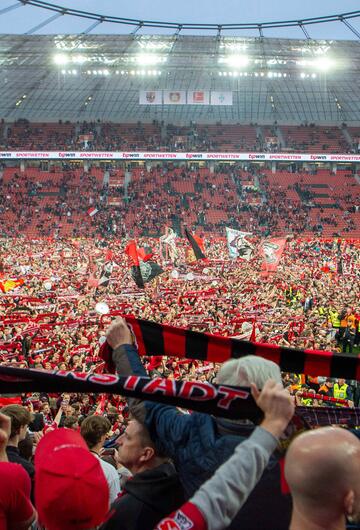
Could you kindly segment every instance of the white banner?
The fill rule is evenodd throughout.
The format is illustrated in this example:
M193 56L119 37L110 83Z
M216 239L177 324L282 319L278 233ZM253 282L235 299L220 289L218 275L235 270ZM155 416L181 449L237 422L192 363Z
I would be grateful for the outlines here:
M200 105L209 105L210 103L210 92L205 90L189 90L191 91L187 91L187 104Z
M254 247L246 238L252 234L248 232L244 232L226 227L227 244L230 258L240 258L249 261L253 255Z
M164 90L163 93L164 100L164 104L170 104L175 105L186 104L186 91L182 90Z
M151 91L140 91L139 94L139 104L154 105L162 105L162 91L160 90L155 90Z
M211 95L210 102L211 105L232 105L233 103L233 93L230 91L211 91Z
M353 163L360 163L360 154L335 154L285 153L251 153L217 152L213 153L197 152L128 152L84 151L3 151L0 154L0 159L24 159L68 159L72 160L87 159L118 159L141 160L147 159L174 160L217 160L240 161L279 161L320 162Z

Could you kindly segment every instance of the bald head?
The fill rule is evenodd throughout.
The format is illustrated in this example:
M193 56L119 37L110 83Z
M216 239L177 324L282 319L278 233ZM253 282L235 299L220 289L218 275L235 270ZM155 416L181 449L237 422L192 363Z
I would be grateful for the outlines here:
M290 446L286 456L285 473L294 501L294 513L298 512L320 520L331 516L330 521L336 517L343 518L345 514L350 514L356 518L360 512L360 441L350 432L340 428L327 427L307 432L297 437Z

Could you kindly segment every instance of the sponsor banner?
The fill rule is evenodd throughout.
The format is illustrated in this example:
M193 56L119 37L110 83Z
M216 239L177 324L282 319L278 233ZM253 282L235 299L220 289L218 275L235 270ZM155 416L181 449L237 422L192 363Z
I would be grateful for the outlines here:
M139 93L139 104L154 105L162 105L162 91L160 90L153 90L145 91L141 90Z
M211 91L210 104L213 105L228 105L228 106L233 104L233 93L230 91Z
M169 104L173 105L186 104L186 91L182 90L164 90L163 92L164 104Z
M210 92L205 90L190 90L188 91L187 92L187 102L188 104L199 105L209 105L210 103Z
M360 163L360 154L321 154L299 153L254 153L244 152L240 153L228 152L224 153L220 152L198 152L200 153L186 152L110 152L88 151L70 151L66 152L48 151L44 152L34 151L7 151L5 152L0 152L0 159L21 159L25 160L30 159L71 159L75 160L84 159L128 159L132 160L141 159L181 160L194 159L202 160L257 161L276 161L323 162L346 163Z

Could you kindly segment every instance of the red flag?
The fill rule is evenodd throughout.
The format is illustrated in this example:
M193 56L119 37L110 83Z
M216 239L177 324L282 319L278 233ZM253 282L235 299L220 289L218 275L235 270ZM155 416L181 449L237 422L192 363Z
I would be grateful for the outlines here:
M132 261L132 265L139 266L139 257L137 248L135 240L131 240L127 245L125 249L125 253L129 256Z
M108 248L109 249L106 249L105 257L105 261L112 261L114 254L112 250Z
M274 272L276 271L286 243L286 238L271 238L273 239L268 239L262 242L260 246L260 253L264 258L262 269L269 272Z
M24 284L24 280L22 279L9 279L0 282L0 290L4 293L8 292Z

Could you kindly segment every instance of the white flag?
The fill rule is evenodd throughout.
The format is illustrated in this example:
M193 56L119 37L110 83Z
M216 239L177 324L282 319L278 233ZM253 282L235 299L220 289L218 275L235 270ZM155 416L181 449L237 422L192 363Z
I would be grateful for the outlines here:
M239 257L248 261L251 259L253 252L254 248L252 244L246 239L247 236L251 236L253 234L246 232L244 232L226 227L227 244L230 258L235 258Z
M186 104L186 91L182 90L164 90L163 94L164 96L164 104L170 104L175 105Z
M209 91L201 90L189 90L191 91L187 91L187 104L200 105L209 105L210 101L210 93Z
M162 105L162 91L160 90L151 90L149 91L140 91L139 94L139 102L140 104L153 105Z
M210 101L211 101L210 105L232 105L233 103L233 93L230 91L211 91L211 96Z

